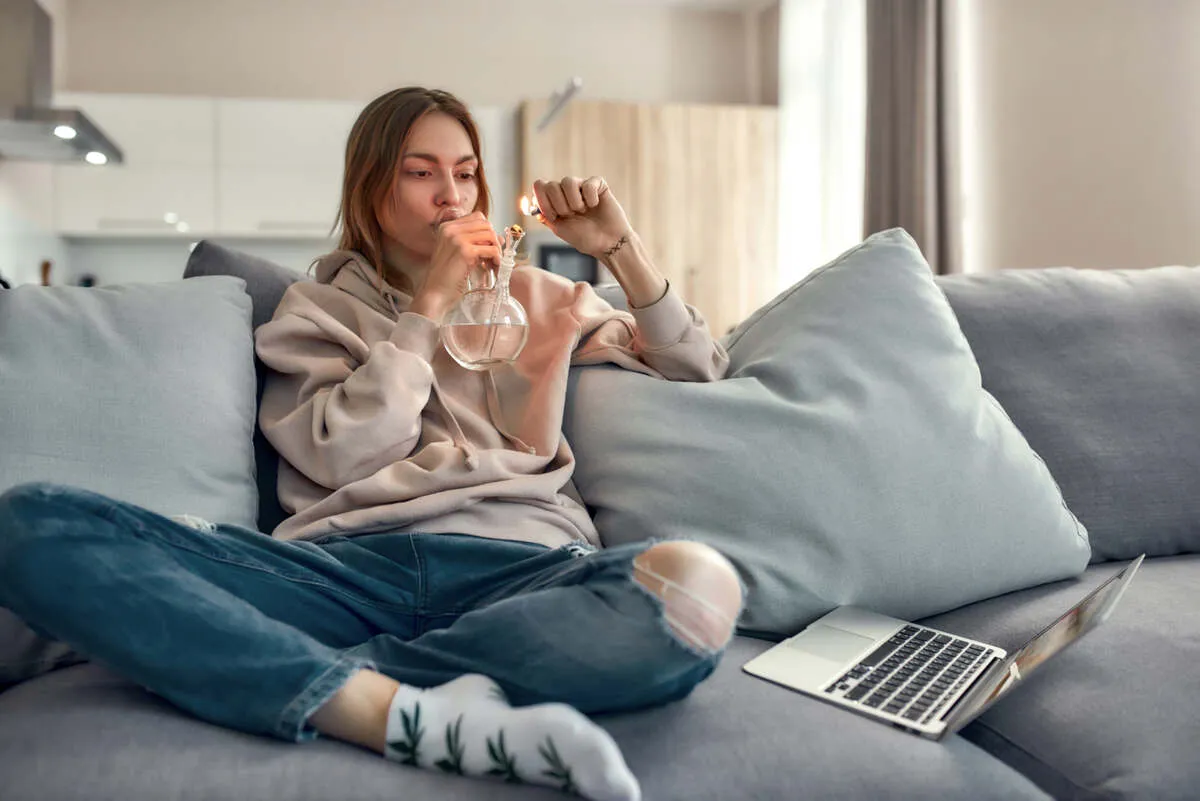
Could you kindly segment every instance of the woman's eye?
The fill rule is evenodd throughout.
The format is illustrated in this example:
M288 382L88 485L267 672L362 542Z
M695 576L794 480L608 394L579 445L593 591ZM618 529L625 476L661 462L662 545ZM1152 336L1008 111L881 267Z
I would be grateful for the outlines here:
M475 180L475 173L465 172L460 174L460 179L466 181Z
M420 178L428 177L430 174L430 172L426 170L413 170L408 173L411 177Z

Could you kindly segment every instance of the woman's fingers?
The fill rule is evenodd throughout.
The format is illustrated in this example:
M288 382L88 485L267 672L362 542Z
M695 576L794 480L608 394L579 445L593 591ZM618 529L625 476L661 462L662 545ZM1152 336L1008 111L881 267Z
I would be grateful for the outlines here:
M541 215L551 223L560 218L586 213L589 207L582 192L583 183L579 178L567 177L559 181L535 181L534 192Z
M580 179L573 177L567 177L562 179L560 186L563 192L565 201L570 212L580 214L585 213L588 207L584 200L581 190L582 183Z
M489 225L483 228L464 231L461 235L464 239L467 239L475 244L488 245L499 247L501 243L495 231Z
M501 256L500 249L494 245L475 245L476 262L483 261L492 262L498 264Z
M550 182L545 186L546 194L549 200L551 208L556 218L570 216L571 211L561 184L557 182Z
M585 203L588 208L594 208L599 205L600 197L605 186L604 180L599 177L591 177L581 185L581 194Z
M444 222L437 229L445 235L451 235L456 232L485 229L491 229L491 226L486 217L480 212L473 212L470 214Z
M476 211L462 216L449 219L441 223L439 230L451 229L475 222L484 218L481 212Z
M537 206L540 211L542 217L548 222L554 222L559 216L555 213L549 193L550 182L536 180L533 188Z
M451 233L456 231L471 230L476 230L482 228L490 228L490 225L481 212L474 212L468 215L448 221L439 226L439 230L444 232Z
M602 196L607 190L607 185L602 177L594 176L585 180L575 177L565 177L559 181L535 181L534 186L534 194L543 218L551 222L557 219L574 215L585 214L590 210L599 206Z
M474 214L445 223L440 227L439 232L443 238L467 242L477 245L492 245L499 249L501 244L498 235L481 213Z
M461 243L458 249L464 263L468 268L483 262L498 264L500 260L500 249L492 245L485 245L469 243Z

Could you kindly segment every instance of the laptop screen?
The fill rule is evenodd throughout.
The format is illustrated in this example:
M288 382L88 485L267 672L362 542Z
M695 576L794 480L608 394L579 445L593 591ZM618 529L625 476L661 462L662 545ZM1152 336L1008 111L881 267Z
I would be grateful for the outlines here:
M953 711L947 722L950 731L956 730L980 714L1025 679L1041 664L1073 643L1102 622L1108 616L1144 558L1140 556L1121 571L1109 579L1061 617L1004 660L999 667L989 672Z

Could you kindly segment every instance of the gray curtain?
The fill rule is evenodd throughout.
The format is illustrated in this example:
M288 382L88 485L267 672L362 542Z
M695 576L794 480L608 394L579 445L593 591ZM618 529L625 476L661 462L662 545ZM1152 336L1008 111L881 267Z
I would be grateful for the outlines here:
M961 272L961 238L959 204L960 177L955 82L952 41L954 0L866 0L867 104L864 226L866 235L899 225L913 236L936 273Z

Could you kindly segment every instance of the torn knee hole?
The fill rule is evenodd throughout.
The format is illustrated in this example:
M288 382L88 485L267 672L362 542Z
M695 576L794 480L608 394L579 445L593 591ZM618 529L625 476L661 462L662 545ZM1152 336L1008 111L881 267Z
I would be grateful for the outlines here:
M740 603L732 604L701 587L689 586L653 570L640 557L633 562L635 579L661 600L665 620L674 633L685 643L700 650L715 651L722 649L731 639L740 609Z

